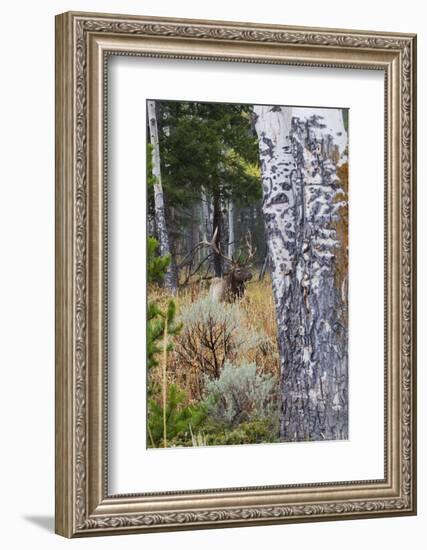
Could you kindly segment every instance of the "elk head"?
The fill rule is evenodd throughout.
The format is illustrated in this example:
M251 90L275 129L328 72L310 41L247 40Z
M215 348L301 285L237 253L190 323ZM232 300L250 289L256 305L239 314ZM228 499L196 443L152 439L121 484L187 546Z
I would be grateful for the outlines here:
M240 253L236 259L224 255L216 243L218 228L215 231L211 241L203 241L199 244L210 246L228 265L227 271L224 277L220 279L214 279L211 285L210 292L211 297L215 300L220 301L234 302L235 300L243 297L245 290L245 283L253 278L249 268L256 251L252 247L249 234L245 237L246 250L246 254Z

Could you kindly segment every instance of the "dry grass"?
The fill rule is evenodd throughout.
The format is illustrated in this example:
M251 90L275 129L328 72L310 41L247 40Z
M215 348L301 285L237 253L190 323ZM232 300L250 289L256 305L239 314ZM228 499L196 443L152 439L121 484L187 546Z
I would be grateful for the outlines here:
M274 302L270 277L267 273L262 281L258 281L258 276L256 276L254 281L249 283L244 298L240 301L239 305L243 310L249 326L256 330L264 332L269 340L269 348L265 350L265 353L259 354L249 359L257 363L260 371L279 376L279 357L277 343L277 327Z
M279 358L277 344L277 330L270 276L267 273L263 281L258 281L258 274L254 274L254 278L248 285L244 297L236 303L243 314L244 323L248 331L257 331L266 335L266 343L254 349L247 351L232 359L238 365L243 359L257 364L259 371L279 376ZM167 383L175 383L187 392L188 404L197 401L202 393L200 369L195 365L189 365L183 362L178 353L173 351L168 354ZM207 283L193 283L182 289L173 297L162 289L150 285L148 296L150 301L154 300L164 308L170 299L174 298L178 318L183 307L188 305L207 295L209 289ZM162 379L162 368L155 368L150 374L153 382L161 385ZM174 337L173 343L175 347L186 344L178 337Z

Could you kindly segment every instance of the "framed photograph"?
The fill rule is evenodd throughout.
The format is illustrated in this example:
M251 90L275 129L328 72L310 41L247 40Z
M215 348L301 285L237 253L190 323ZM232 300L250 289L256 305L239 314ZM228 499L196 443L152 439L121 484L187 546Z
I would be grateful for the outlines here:
M68 537L406 515L416 514L416 247L415 202L416 36L409 34L341 30L69 12L56 17L56 533Z

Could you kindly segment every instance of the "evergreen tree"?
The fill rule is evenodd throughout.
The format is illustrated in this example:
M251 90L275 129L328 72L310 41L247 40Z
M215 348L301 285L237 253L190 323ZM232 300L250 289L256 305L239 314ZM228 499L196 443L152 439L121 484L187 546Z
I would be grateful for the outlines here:
M172 336L178 333L181 328L181 325L175 323L176 306L174 301L170 299L166 310L162 310L155 302L149 302L147 310L147 348L148 368L150 369L158 364L157 358L157 354L161 352L161 344L164 334L166 319L168 326L168 334ZM148 283L156 283L160 284L162 282L170 262L170 256L158 256L159 243L153 238L149 236L147 244L147 277ZM168 349L172 349L172 344L168 343Z
M227 213L230 203L236 212L261 198L261 191L257 139L251 131L250 116L251 106L236 104L204 103L163 101L158 103L159 114L158 118L162 179L167 221L171 242L171 251L177 257L186 255L203 235L210 238L217 227L217 242L226 251L234 234L234 221ZM217 277L222 274L221 258L214 254L214 266ZM211 221L202 211L206 207L210 211ZM182 232L187 232L185 239Z

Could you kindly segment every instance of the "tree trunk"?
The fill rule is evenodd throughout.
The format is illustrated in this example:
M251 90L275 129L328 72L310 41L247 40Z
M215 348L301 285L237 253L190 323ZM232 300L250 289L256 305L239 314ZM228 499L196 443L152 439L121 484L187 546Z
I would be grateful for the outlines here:
M308 110L283 107L254 106L255 125L259 140L263 193L263 211L277 318L281 374L281 401L280 438L287 441L342 439L348 437L347 307L336 282L335 250L343 244L338 240L334 226L339 217L339 211L347 203L336 172L337 164L345 161L347 137L342 124L341 110L316 108L308 117Z
M266 273L269 261L269 258L268 249L265 254L261 269L259 275L259 281L261 281L264 279L265 273Z
M154 216L149 213L147 215L148 220L147 227L148 231L148 235L151 237L155 237L156 236L156 232L155 221Z
M212 227L211 212L211 208L210 199L205 190L203 186L201 189L202 215L203 215L203 223L204 233L203 237L205 240L210 239L213 233Z
M169 237L166 222L163 192L161 178L160 155L157 120L156 111L156 105L155 101L148 101L147 103L150 134L150 139L152 146L152 157L153 175L156 181L154 185L155 219L157 235L160 247L160 253L162 256L171 255L170 250ZM176 274L173 269L172 264L172 257L164 279L165 285L172 293L176 293L177 285Z
M201 185L200 214L200 228L201 240L210 241L213 236L213 230L212 226L213 222L212 217L212 207L210 195L207 194L205 188ZM207 247L201 247L199 250L199 261L205 260L206 274L213 268L213 257L208 257L211 253L211 249Z
M171 279L175 288L176 289L171 291L174 293L178 287L179 276L179 272L177 264L177 259L181 251L182 244L177 237L177 230L178 230L176 218L176 209L170 205L169 208L165 209L165 214L167 233L169 240L169 249L175 252L171 256L169 267Z
M235 242L234 219L234 201L230 198L228 202L228 257L233 258L235 251Z
M189 238L189 245L186 252L188 253L192 250L196 249L194 257L196 264L200 262L202 258L201 255L204 247L197 247L198 243L204 238L202 225L201 214L202 216L200 205L196 204L191 207L191 218L189 230L190 233Z
M218 248L221 246L221 206L220 195L218 191L214 191L213 198L213 233L217 230L215 243ZM222 260L219 254L214 253L213 260L214 271L216 277L222 277L223 272L222 265Z

